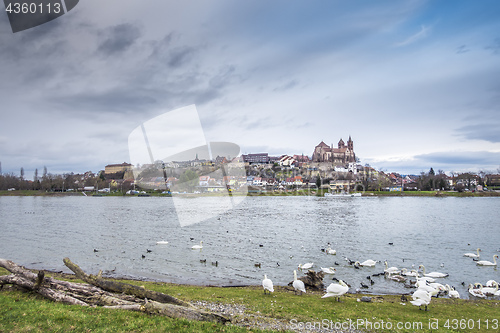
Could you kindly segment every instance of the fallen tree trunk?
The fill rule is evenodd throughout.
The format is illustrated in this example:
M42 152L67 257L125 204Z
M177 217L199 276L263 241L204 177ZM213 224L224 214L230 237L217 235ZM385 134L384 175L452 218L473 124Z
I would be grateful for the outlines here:
M167 316L173 318L182 318L194 320L218 322L223 324L231 320L221 315L201 310L186 302L171 296L129 284L103 279L100 274L96 276L87 274L77 265L71 262L70 258L64 258L65 265L73 271L77 277L87 283L77 283L59 280L44 276L43 270L36 274L31 271L8 260L0 259L0 266L14 274L0 276L0 286L7 284L16 285L35 292L53 301L82 306L102 306L106 308L139 311L151 314Z

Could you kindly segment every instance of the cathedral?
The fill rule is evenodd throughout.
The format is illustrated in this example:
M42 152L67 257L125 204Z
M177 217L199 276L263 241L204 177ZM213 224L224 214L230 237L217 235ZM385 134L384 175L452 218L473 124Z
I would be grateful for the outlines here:
M347 142L347 147L342 139L338 142L338 148L334 148L333 143L330 147L322 141L322 142L315 147L312 157L312 162L329 162L335 165L344 165L348 163L356 162L356 159L353 147L353 142L350 136Z

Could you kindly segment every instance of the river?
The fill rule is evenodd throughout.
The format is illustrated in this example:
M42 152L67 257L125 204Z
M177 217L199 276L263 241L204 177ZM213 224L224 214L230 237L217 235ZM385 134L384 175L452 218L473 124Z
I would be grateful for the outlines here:
M14 261L27 267L69 272L61 260L67 256L89 273L96 274L100 268L110 276L148 279L179 283L226 286L237 285L259 285L265 273L277 285L284 285L293 280L293 271L300 264L313 261L316 271L323 267L336 267L336 277L350 283L352 293L364 283L370 286L362 291L378 294L411 292L403 284L373 276L374 285L369 284L366 276L383 271L385 259L390 265L410 270L424 264L427 271L448 272L449 277L436 281L455 286L463 298L468 298L467 284L477 282L485 284L490 278L500 282L500 273L496 267L481 267L462 254L481 248L481 260L493 261L492 254L500 254L500 199L492 197L478 198L381 197L331 198L288 196L248 197L235 207L201 222L181 227L172 198L150 197L0 197L0 257ZM216 197L180 198L185 213L202 216L212 208L219 205L221 199ZM369 259L380 261L375 267L356 269L347 263L346 259L363 261ZM329 255L321 250L327 248L329 242L337 255ZM199 241L203 241L203 250L191 250ZM168 245L157 245L156 241L168 241ZM324 282L328 285L332 277L327 275Z

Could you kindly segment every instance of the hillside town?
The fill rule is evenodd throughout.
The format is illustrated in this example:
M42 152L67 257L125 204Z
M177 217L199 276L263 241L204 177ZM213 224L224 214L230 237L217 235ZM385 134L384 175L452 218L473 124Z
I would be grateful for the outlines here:
M134 166L127 162L106 165L103 170L96 173L89 171L82 174L67 173L63 174L50 174L45 166L41 175L36 169L33 180L24 179L24 171L21 167L20 176L0 173L0 190L38 190L59 192L88 191L131 193L147 192L174 193L214 193L228 190L234 192L244 190L252 193L283 192L305 190L320 190L332 192L383 191L428 191L432 190L445 191L480 191L500 189L500 173L456 173L449 175L440 170L436 171L431 168L426 172L416 175L403 175L396 172L386 172L361 164L355 153L353 140L350 136L346 143L341 138L336 145L329 145L322 141L312 149L312 155L288 155L272 156L267 153L251 153L234 157L226 156L216 156L213 160L199 159L197 153L192 160L176 161L155 161L154 163Z

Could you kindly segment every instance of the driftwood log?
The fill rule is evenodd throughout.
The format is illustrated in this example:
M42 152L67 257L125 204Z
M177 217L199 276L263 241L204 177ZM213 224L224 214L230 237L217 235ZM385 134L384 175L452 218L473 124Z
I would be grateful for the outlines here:
M321 271L320 272L316 272L313 270L308 270L308 271L305 275L305 276L300 277L297 279L303 281L306 288L307 289L322 291L324 290L324 285L323 280L325 273ZM291 282L287 285L292 286L293 282L292 280Z
M37 293L53 301L82 306L102 306L106 308L132 310L175 318L182 318L194 320L216 322L224 324L230 320L218 314L201 310L186 302L171 296L129 284L102 279L100 272L97 276L87 274L77 265L68 258L64 258L65 265L75 273L76 277L87 283L76 283L45 277L43 270L36 274L31 271L8 260L0 259L0 266L13 274L0 276L0 288L7 284L12 284Z

